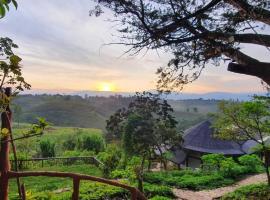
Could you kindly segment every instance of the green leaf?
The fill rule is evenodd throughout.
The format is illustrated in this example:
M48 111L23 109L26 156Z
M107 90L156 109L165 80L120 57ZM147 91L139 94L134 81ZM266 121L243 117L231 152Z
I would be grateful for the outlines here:
M18 8L18 4L17 4L16 0L12 0L12 2L16 9Z
M11 64L16 65L18 65L21 60L22 60L19 56L15 55L12 55L10 58L10 60Z
M5 11L5 6L4 8L3 3L0 3L0 18L3 18L4 17L6 12Z

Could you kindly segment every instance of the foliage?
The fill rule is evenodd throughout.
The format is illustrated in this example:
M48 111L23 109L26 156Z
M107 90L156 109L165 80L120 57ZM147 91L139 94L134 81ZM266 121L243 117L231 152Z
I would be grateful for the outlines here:
M203 164L203 170L207 170L212 171L219 170L221 165L221 161L225 159L225 156L221 154L206 154L208 155L204 155L201 157Z
M203 166L203 171L204 171L208 173L217 172L223 175L224 177L235 178L239 177L245 174L249 174L262 172L262 168L263 168L262 162L258 156L256 155L244 155L234 160L232 157L226 157L220 154L210 154L202 156Z
M13 4L13 5L17 10L18 5L16 1L17 0L1 0L0 3L0 18L2 18L6 15L6 11L9 11L10 7L9 9L9 4Z
M243 141L248 140L253 140L261 146L261 151L266 158L264 163L269 185L270 185L270 173L267 165L269 146L265 143L265 139L270 133L270 97L257 97L255 96L253 100L248 102L235 102L231 101L227 102L221 102L219 106L220 112L216 115L216 119L213 126L216 128L217 136L224 139Z
M255 173L262 172L263 170L263 163L262 161L257 155L253 154L251 155L244 155L238 158L239 162L243 167L244 165L246 169L246 173Z
M110 118L107 122L107 129L109 134L122 139L122 146L127 156L132 156L136 155L141 157L141 164L135 167L134 169L138 182L138 186L141 191L143 189L142 185L143 181L142 178L143 170L146 159L149 159L156 149L162 149L163 146L181 144L181 135L176 132L176 125L177 123L171 114L173 110L166 100L162 100L159 96L150 93L144 92L142 93L136 93L133 101L129 105L127 109L125 108L119 110L113 115Z
M109 145L104 152L100 152L97 157L104 165L100 166L102 169L104 178L105 177L109 177L112 171L116 169L119 164L121 157L121 151L117 146L113 145Z
M216 128L217 132L217 136L225 139L242 140L246 140L250 139L255 141L261 144L262 137L269 135L270 131L270 123L269 119L270 115L270 99L266 98L255 98L251 101L247 102L222 101L219 105L219 110L221 111L216 114L216 119L214 123L214 127ZM259 139L256 137L259 136Z
M157 185L146 183L144 185L144 193L148 198L156 196L160 196L173 198L175 197L171 188L167 186Z
M180 172L180 173L172 171L172 172L147 173L144 178L146 182L173 186L181 188L185 188L194 190L209 189L225 186L234 183L234 180L229 178L225 178L221 175L217 173L207 174L205 174L201 171L196 171L184 170Z
M220 166L220 173L225 177L235 178L246 173L246 171L244 167L239 165L239 164L235 162L235 160L231 157L227 158L225 158L225 159L221 161Z
M55 157L55 143L50 140L42 140L42 142L41 140L39 144L40 146L40 151L41 155L43 158L50 157Z
M105 141L102 135L98 134L92 134L90 135L85 135L81 138L80 139L80 143L81 143L79 148L83 150L91 151L95 151L93 152L98 153L104 150L105 146Z
M84 183L81 188L80 199L85 200L96 200L111 199L115 198L128 199L128 191L122 189L118 187L111 186L99 183Z
M150 200L170 200L172 199L167 197L161 196L157 196L159 195L155 196L154 197L149 199Z
M254 184L240 187L233 192L229 193L225 195L220 199L224 200L262 200L266 200L270 199L270 188L268 185L264 184L260 183L262 184Z
M68 195L59 195L59 196L52 192L53 191L65 188L72 188L72 180L70 179L53 178L45 177L47 178L35 177L27 177L22 179L25 185L26 190L33 195L38 196L45 196L49 193L53 199L57 200L62 199L64 200L71 199L70 194L68 191ZM78 165L60 166L51 166L35 169L29 169L32 171L57 171L77 173L95 176L101 177L102 173L100 169L95 166L88 164L79 164L81 165L76 164ZM10 199L13 200L17 200L16 196L17 194L16 180L11 178L10 183ZM82 182L83 186L84 182Z
M15 122L20 122L20 125L24 125L21 123L33 123L38 115L44 117L55 126L70 127L95 128L105 130L106 122L109 116L116 112L119 108L128 107L129 103L133 100L133 97L118 97L113 96L109 97L94 96L90 96L86 99L78 96L72 96L68 97L67 95L18 95L13 100L13 104L20 106L23 112L14 112L13 114ZM174 110L172 114L178 122L177 129L180 130L184 130L206 119L207 112L216 112L218 100L205 100L199 99L193 100L167 100ZM191 112L187 113L185 108L194 106L198 107L198 113ZM113 139L110 134L105 134L106 139ZM17 109L12 104L12 110ZM56 110L58 112L51 112ZM13 124L17 126L17 123Z

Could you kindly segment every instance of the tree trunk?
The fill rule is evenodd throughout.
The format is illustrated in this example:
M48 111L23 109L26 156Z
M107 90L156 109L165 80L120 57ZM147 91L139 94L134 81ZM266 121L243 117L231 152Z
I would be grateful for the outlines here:
M0 174L1 172L0 181L0 199L3 200L8 200L8 177L7 173L10 169L9 152L9 142L7 142L10 138L11 126L10 122L12 115L8 106L4 112L2 112L1 117L2 124L1 131L4 128L8 129L9 133L5 136L1 138L1 140L0 147L1 145L0 152ZM5 93L9 98L11 94L11 88L7 88L5 89Z
M8 180L7 173L10 169L9 156L9 142L5 142L10 138L8 134L7 136L2 138L1 141L0 160L0 169L1 173L0 182L0 199L3 200L8 200ZM6 112L3 112L1 116L2 124L2 129L5 128L9 129L10 131L10 126L8 116Z
M138 187L139 191L143 192L143 173L145 160L145 156L143 156L140 168L138 175Z
M264 159L264 164L267 176L268 185L270 186L270 174L269 170L270 156L270 151L268 150L264 150L264 157L265 161Z

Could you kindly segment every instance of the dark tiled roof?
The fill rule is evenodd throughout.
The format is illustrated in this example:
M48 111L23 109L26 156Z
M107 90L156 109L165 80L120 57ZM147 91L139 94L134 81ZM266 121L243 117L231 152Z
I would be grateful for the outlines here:
M207 120L187 130L184 135L184 141L183 148L187 150L191 150L200 152L209 153L220 153L226 155L241 155L246 153L247 149L243 150L241 145L233 141L224 140L215 138L213 137L214 131L212 127L211 129L211 122Z

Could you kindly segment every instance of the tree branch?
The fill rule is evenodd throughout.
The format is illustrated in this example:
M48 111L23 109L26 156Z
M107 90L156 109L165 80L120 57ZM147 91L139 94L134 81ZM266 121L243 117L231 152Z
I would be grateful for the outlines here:
M244 12L244 14L253 19L254 20L260 21L269 25L270 25L270 11L267 10L259 7L256 7L252 5L248 4L249 3L245 0L225 0L223 1Z

